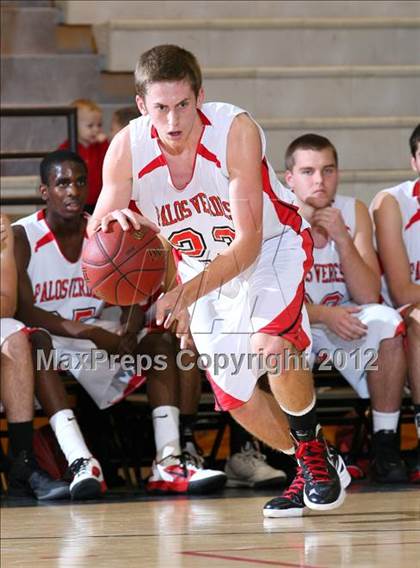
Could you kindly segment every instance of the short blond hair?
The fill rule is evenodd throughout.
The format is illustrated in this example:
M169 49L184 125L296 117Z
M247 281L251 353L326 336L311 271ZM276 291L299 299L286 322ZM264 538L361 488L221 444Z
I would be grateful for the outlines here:
M90 99L80 98L75 100L70 103L70 106L78 109L79 110L83 109L91 111L95 111L101 113L102 115L102 110L100 106L92 100Z

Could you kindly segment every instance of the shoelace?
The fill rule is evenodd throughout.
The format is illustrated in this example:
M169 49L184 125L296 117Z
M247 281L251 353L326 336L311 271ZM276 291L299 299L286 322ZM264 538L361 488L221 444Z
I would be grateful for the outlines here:
M69 468L73 475L86 471L88 466L88 462L91 460L88 458L79 458L72 463Z
M327 466L327 462L325 456L325 447L324 443L317 440L312 440L308 442L301 442L296 451L296 457L304 462L308 472L312 479L318 482L326 482L330 481L330 477Z
M296 475L289 487L284 492L282 496L288 498L292 498L302 492L304 488L305 481L303 475L303 471L301 467L297 467Z
M185 467L189 465L188 464L192 465L197 468L202 468L204 464L204 458L200 455L196 454L194 455L189 452L184 450L181 455L180 458L181 461Z

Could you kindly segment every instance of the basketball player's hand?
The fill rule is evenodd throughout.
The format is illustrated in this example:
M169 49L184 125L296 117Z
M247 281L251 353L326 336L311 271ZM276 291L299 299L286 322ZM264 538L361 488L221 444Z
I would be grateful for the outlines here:
M177 286L159 298L156 303L156 321L157 325L163 325L167 329L171 328L174 324L174 331L176 335L180 340L181 348L184 349L188 347L189 326L189 322L188 304L182 286Z
M92 220L92 230L95 231L101 229L105 232L108 231L109 225L112 221L117 221L125 232L132 227L136 230L140 229L140 226L147 226L157 233L161 231L158 226L147 218L127 208L119 210L115 210L105 215L100 222L96 219Z
M338 244L347 240L350 238L349 234L340 210L333 207L327 207L315 211L311 219L311 223L313 227L319 227L327 233L330 238Z
M341 338L348 341L359 339L365 336L367 332L367 326L360 321L356 315L363 308L356 306L335 306L333 307L329 307L324 318L324 322L328 328Z

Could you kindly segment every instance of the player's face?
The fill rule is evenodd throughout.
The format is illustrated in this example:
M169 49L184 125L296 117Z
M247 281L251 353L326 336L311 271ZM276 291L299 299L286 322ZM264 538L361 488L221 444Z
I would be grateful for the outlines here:
M338 181L338 171L333 152L329 147L321 151L299 149L294 153L295 163L292 171L287 171L285 175L286 182L296 195L299 201L317 209L326 207L330 205L336 193Z
M100 133L102 135L102 115L100 112L82 108L78 110L78 139L80 143L87 146L96 142Z
M419 176L420 176L420 143L417 144L417 149L415 154L414 157L411 158L411 165L413 170L416 171Z
M73 162L65 161L65 162L54 164L50 171L48 185L41 185L41 192L43 199L48 203L48 209L63 218L68 219L79 217L82 214L87 195L87 173L85 169L81 164Z
M143 115L148 114L153 125L156 129L161 142L170 149L176 150L184 147L194 127L199 119L197 112L203 101L203 91L201 90L197 99L188 81L165 82L156 82L149 85L147 94L144 99L137 97L138 108Z

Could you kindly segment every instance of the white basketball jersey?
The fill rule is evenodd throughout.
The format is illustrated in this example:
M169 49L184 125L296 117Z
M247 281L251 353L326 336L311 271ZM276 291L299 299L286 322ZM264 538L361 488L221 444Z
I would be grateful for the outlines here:
M85 282L82 273L80 257L76 262L69 261L60 250L58 243L45 218L45 209L17 221L14 225L21 225L25 230L31 250L31 256L27 271L32 284L34 296L34 304L38 307L47 311L56 313L66 319L73 320L83 320L99 316L105 302L94 297Z
M352 300L344 279L339 255L334 241L330 239L324 248L313 248L314 263L311 271L307 274L305 285L306 295L305 299L308 303L321 304L331 306L335 306ZM337 195L332 206L340 210L349 234L354 238L356 217L355 211L356 200L352 197Z
M197 148L192 178L184 189L180 190L174 186L165 158L160 147L157 133L148 116L140 117L130 122L130 131L133 172L133 190L132 197L141 213L157 223L163 235L182 256L183 260L199 271L203 269L204 263L212 260L232 242L236 231L232 222L227 165L227 139L232 122L237 115L247 111L226 103L206 103L199 113L203 126L203 132ZM268 239L292 230L298 233L308 225L298 214L293 193L280 183L265 157L265 137L259 126L262 141L263 211L263 238Z
M393 196L398 203L401 212L402 226L402 236L410 265L411 281L416 284L420 285L420 178L415 181L406 181L397 186L381 191L388 193ZM381 295L384 301L388 305L393 306L386 280L383 274L382 279Z

